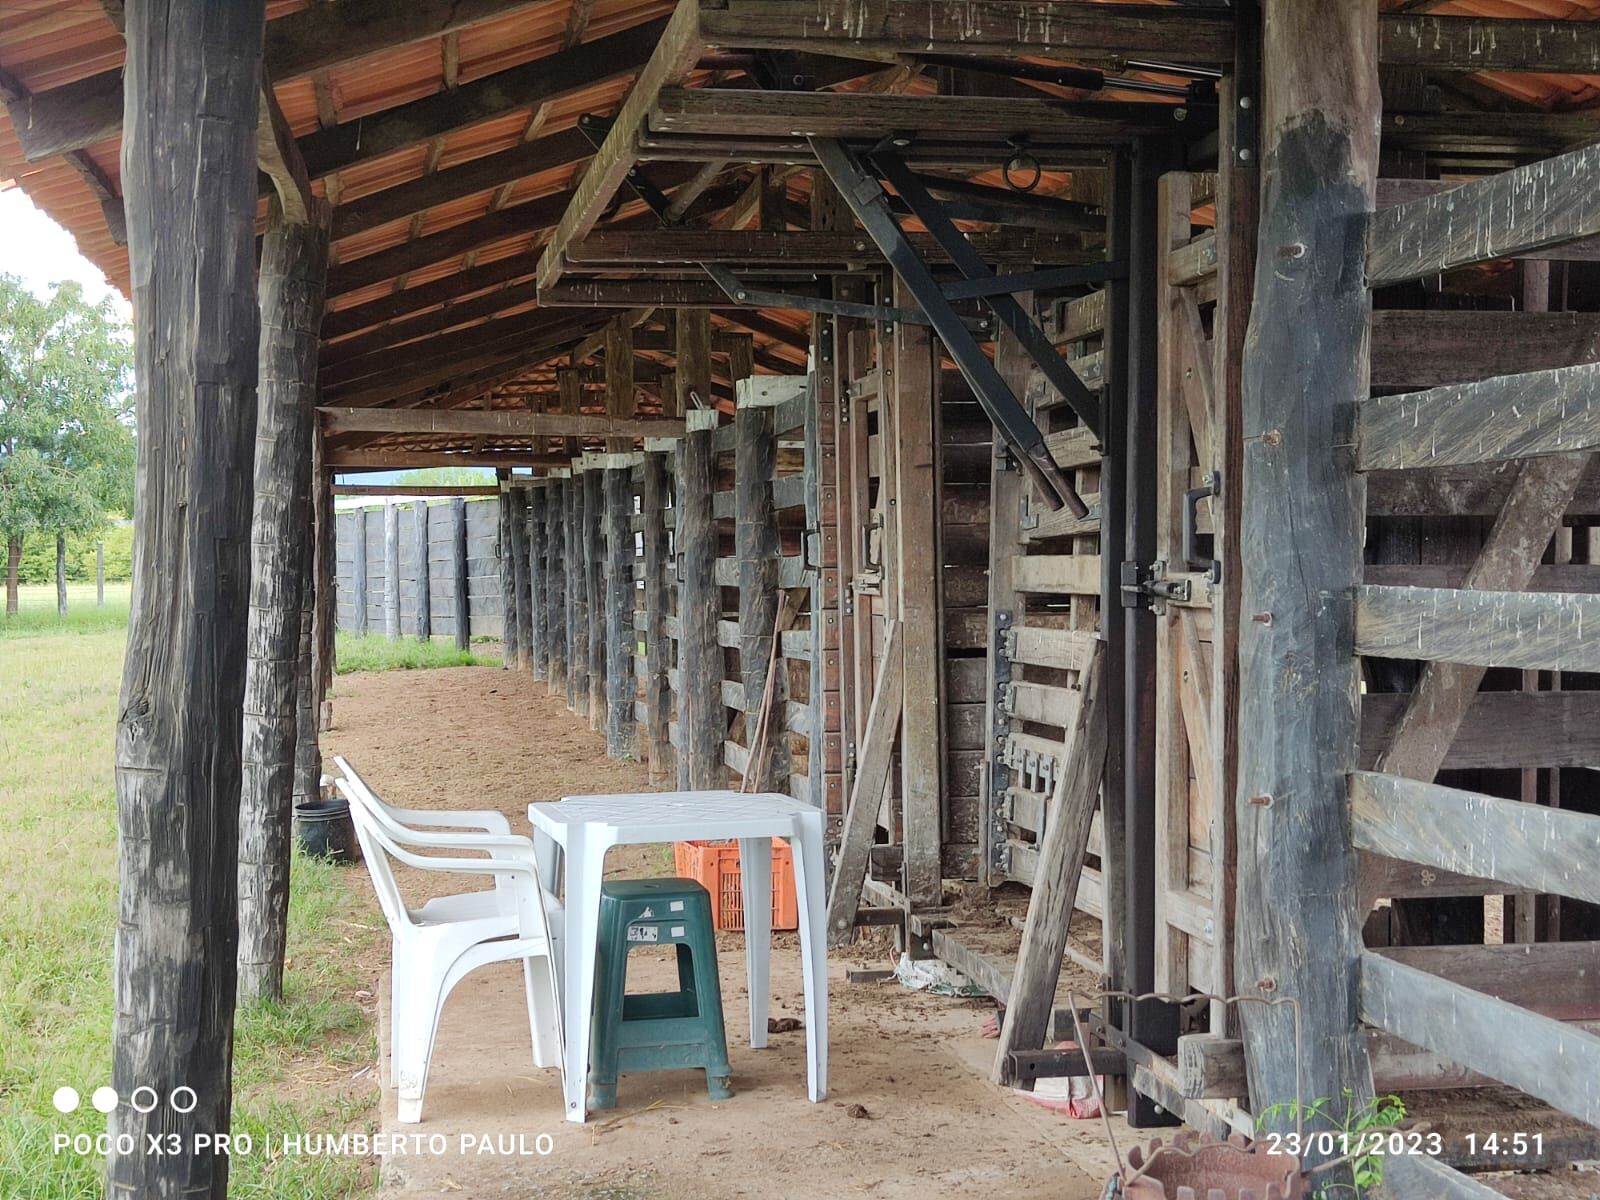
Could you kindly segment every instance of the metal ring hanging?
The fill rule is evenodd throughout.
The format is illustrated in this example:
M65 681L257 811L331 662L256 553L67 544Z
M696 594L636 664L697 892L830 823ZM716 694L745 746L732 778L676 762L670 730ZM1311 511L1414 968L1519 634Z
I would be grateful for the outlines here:
M1038 159L1032 155L1021 144L1016 144L1012 155L1006 161L1002 168L1003 178L1006 184L1014 190L1026 193L1035 189L1042 180L1042 166ZM1019 169L1032 171L1032 177L1025 185L1017 182L1012 176Z

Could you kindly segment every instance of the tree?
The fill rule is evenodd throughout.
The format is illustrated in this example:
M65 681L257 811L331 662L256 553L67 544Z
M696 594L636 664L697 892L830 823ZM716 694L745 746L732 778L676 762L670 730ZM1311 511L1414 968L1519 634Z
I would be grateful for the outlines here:
M0 274L0 532L7 544L6 609L9 616L18 610L17 584L23 537L40 532L56 538L92 533L104 525L109 509L131 510L135 448L132 424L131 352L125 327L115 318L108 302L90 305L77 282L58 283L46 299L35 295L15 276Z
M465 467L433 467L409 470L399 475L395 481L396 486L491 486L496 482L492 469Z

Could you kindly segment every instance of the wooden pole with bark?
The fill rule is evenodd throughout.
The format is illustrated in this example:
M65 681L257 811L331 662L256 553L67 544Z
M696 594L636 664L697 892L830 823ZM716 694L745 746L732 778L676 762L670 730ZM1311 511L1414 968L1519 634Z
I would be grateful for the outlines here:
M608 753L615 758L631 757L637 753L637 733L634 712L635 687L634 662L637 637L633 625L635 583L633 574L634 538L631 522L633 497L628 461L638 456L608 453L604 475L606 634L606 729Z
M429 508L426 499L419 499L413 504L416 563L414 579L414 600L416 627L416 636L420 642L431 641L432 631L429 549Z
M127 10L122 159L133 297L138 439L133 595L116 739L120 901L116 941L112 1085L124 1098L147 1086L159 1097L194 1095L192 1111L118 1104L108 1119L107 1193L169 1200L226 1197L229 1157L207 1147L230 1130L233 1017L236 990L238 809L247 623L258 314L255 287L256 140L265 0L171 0L166 5L133 4ZM147 1137L177 1135L177 1154L149 1154ZM204 96L205 120L196 120L196 98Z
M780 541L772 488L777 449L772 408L741 401L735 415L735 474L734 479L735 547L739 586L739 666L744 698L746 746L750 753L750 789L757 792L780 791L787 786L788 749L783 714L787 698L780 659L764 751L759 762L756 758L755 731L767 684L780 596Z
M1264 5L1263 186L1256 281L1243 378L1244 492L1241 594L1237 922L1234 942L1237 988L1242 993L1298 1002L1300 1038L1291 1006L1240 1005L1253 1111L1326 1097L1357 1112L1373 1090L1356 1001L1362 918L1357 910L1357 861L1346 816L1346 774L1357 766L1360 668L1353 651L1353 595L1362 578L1364 492L1350 449L1356 405L1367 395L1369 301L1363 268L1365 218L1374 205L1379 109L1375 8L1362 0L1268 0ZM1293 1128L1296 1115L1287 1112L1270 1125Z
M545 501L546 599L545 633L548 646L546 679L550 695L565 695L567 683L567 640L566 633L564 551L567 479L553 476L547 485Z
M501 490L497 500L498 534L496 555L498 560L502 621L502 667L508 669L514 667L518 660L518 634L517 599L513 541L510 522L511 492L506 482L510 472L502 468L497 473Z
M510 540L513 572L513 597L515 608L516 647L515 665L519 670L531 671L534 654L527 511L527 488L513 487L502 494L502 503L507 509L507 532Z
M471 636L469 554L465 497L457 496L451 500L453 589L452 593L455 648L462 651L469 650Z
M693 410L686 414L687 432L677 445L676 476L676 534L679 563L680 678L678 723L680 732L679 787L694 790L714 789L724 786L723 754L726 723L721 693L722 651L717 638L717 626L721 616L721 593L715 577L716 531L713 514L714 468L713 438L717 420L716 409Z
M326 210L310 224L290 224L274 199L263 244L259 284L261 321L248 636L249 654L245 686L239 852L239 994L242 1001L281 998L287 921L294 775L301 702L311 703L315 690L311 649L315 586L312 447L315 424L316 376L328 247Z
M668 454L650 449L651 439L647 439L642 471L641 500L643 523L644 595L646 620L643 691L646 715L644 741L650 781L659 785L671 778L669 728L671 697L667 672L670 659L670 644L667 627L670 556L666 523Z
M589 704L589 647L590 635L583 531L586 496L583 468L575 459L567 486L564 569L566 596L566 621L568 656L567 696L569 708L576 714L587 715Z
M606 602L605 598L604 473L600 466L594 465L583 474L584 501L581 557L585 583L586 605L591 621L602 623L589 633L587 675L589 689L588 714L591 728L598 731L605 729L607 707L606 672L606 640L603 624Z
M402 626L401 617L400 542L398 505L391 501L384 506L384 554L385 570L384 621L385 637L389 640L396 640L401 636Z
M531 656L531 668L534 678L541 680L546 678L548 653L548 636L546 628L546 607L545 488L537 487L528 489L527 537L528 553Z

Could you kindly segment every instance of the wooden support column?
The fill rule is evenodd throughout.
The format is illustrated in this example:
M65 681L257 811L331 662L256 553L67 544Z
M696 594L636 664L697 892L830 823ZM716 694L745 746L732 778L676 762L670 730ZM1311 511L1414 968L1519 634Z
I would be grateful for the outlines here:
M567 643L565 571L564 567L567 479L553 473L546 490L545 533L546 563L546 607L545 630L548 647L546 680L551 695L565 695L567 683Z
M771 484L776 464L776 442L772 408L741 400L735 416L735 546L739 586L740 673L743 689L747 748L752 755L749 766L751 791L783 791L787 783L788 761L783 715L786 689L776 679L766 740L767 751L757 762L753 740L768 679L776 616L780 605L779 578L781 550Z
M273 201L263 245L259 282L261 325L254 475L248 657L243 712L242 782L239 809L239 996L245 1000L281 998L288 904L292 811L301 691L309 706L315 690L312 656L316 564L312 498L313 476L316 376L328 242L325 208L308 224L289 224ZM315 718L307 731L315 746Z
M509 469L499 469L496 473L501 488L497 501L497 542L496 553L499 566L499 587L501 603L502 666L507 669L515 667L518 656L518 638L515 563L510 521Z
M575 714L586 715L589 709L589 647L590 633L586 570L583 538L585 501L584 472L580 459L575 458L566 490L564 565L568 659L567 699L569 707Z
M323 443L313 424L312 503L313 535L315 543L313 558L313 634L312 661L316 727L317 734L332 727L331 691L335 668L335 633L337 625L337 541L332 472L325 467ZM301 779L303 756L297 751L296 795L306 790ZM320 786L320 747L317 753L318 770L310 786Z
M721 615L720 590L715 579L716 537L713 515L714 465L713 438L717 420L715 409L686 411L687 432L678 445L676 467L676 538L679 561L680 676L678 721L680 730L679 787L696 790L724 787L723 746L726 724L721 696L722 652L717 639L717 625Z
M1243 381L1244 505L1241 527L1240 717L1236 985L1242 993L1297 1000L1303 1032L1297 1071L1294 1014L1289 1007L1240 1006L1253 1112L1303 1097L1329 1097L1356 1110L1372 1095L1371 1075L1356 1006L1361 920L1357 908L1357 862L1345 813L1345 775L1357 766L1359 667L1352 647L1352 597L1362 577L1364 490L1353 469L1351 446L1355 408L1367 393L1369 301L1362 266L1364 217L1373 207L1377 153L1376 11L1361 0L1266 0L1264 6L1263 188L1256 281ZM1271 1127L1293 1127L1294 1116L1286 1112Z
M519 670L531 671L534 649L533 640L527 510L527 488L514 486L503 494L502 503L508 505L508 529L512 553L515 622L517 634L515 665Z
M452 542L452 592L455 646L459 650L469 650L471 630L468 556L468 540L465 498L457 496L451 502Z
M419 641L430 642L432 635L429 548L429 525L428 506L426 500L420 499L413 503L416 564L414 580L416 635Z
M668 455L657 448L662 444L647 438L642 470L641 501L643 528L645 673L643 683L645 714L644 750L651 784L660 785L672 778L669 727L671 702L667 671L670 658L670 644L667 629L669 573L671 566L666 520L668 492Z
M605 585L605 566L604 471L592 455L590 468L582 475L585 494L582 535L582 554L587 608L592 624L588 640L588 679L589 689L588 712L591 728L597 730L605 729L607 698L606 686Z
M384 609L385 637L391 640L399 639L401 630L400 571L400 543L398 506L392 501L384 506L384 548L386 577L385 582Z
M352 631L358 636L365 636L369 630L368 613L369 595L367 557L366 510L357 508L353 514L354 519L352 552L353 556L352 572L353 612Z
M943 660L940 609L940 507L938 367L931 333L926 326L895 324L892 363L894 468L895 554L894 576L903 646L903 716L901 728L901 779L906 897L914 904L939 904L941 899L943 736L942 724ZM896 280L895 304L915 309L916 299Z
M546 491L544 487L528 488L527 534L529 587L528 597L530 616L531 669L535 679L547 678L548 638L546 626L546 590L547 582L545 536Z
M685 414L697 408L708 408L711 404L711 343L709 310L699 309L677 310L675 380L678 399L678 414Z
M634 541L631 520L633 505L629 463L634 455L609 453L605 456L604 487L606 666L606 729L608 753L616 759L636 755L637 739L634 711L634 653L637 640L633 620L635 584L633 573Z
M133 293L138 443L133 590L115 752L120 894L116 939L112 1085L123 1098L146 1086L161 1098L191 1087L196 1105L182 1114L161 1103L144 1112L124 1101L109 1116L106 1188L111 1195L224 1200L229 1158L196 1142L230 1132L233 1020L236 993L238 816L249 600L252 457L256 418L258 300L255 289L256 133L264 17L263 0L217 5L205 0L175 0L163 6L133 4L127 14L122 160ZM147 1137L171 1135L180 1143L175 1154L147 1154ZM206 120L197 122L190 98L204 95Z

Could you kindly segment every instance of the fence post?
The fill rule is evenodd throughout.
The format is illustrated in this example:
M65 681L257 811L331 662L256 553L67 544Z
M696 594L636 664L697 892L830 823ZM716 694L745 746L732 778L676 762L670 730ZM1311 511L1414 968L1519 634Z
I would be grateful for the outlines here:
M396 640L400 635L400 595L399 564L400 554L398 509L395 503L390 502L385 505L384 516L386 579L384 613L386 638Z
M467 650L470 646L471 629L468 566L468 542L465 498L458 496L451 501L452 531L452 593L455 645L458 650Z
M417 563L415 582L417 639L424 642L432 640L429 549L429 526L428 505L426 499L419 499L414 503Z

